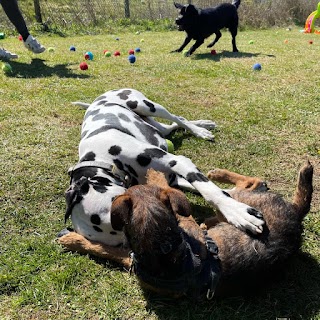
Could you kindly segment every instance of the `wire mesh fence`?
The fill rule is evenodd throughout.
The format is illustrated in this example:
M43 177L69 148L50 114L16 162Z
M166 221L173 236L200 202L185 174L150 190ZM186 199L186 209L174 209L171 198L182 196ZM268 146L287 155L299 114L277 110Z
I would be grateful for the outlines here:
M28 24L36 23L36 19L35 6L37 2L41 14L42 22L49 27L53 26L66 29L76 25L85 27L95 25L101 26L112 21L122 19L130 19L133 23L138 20L146 19L150 20L167 19L172 19L173 24L177 13L172 0L20 0L19 4ZM318 0L242 0L239 10L240 21L240 25L259 28L292 23L303 24L308 15L316 9ZM191 2L201 8L210 7L222 2L218 0L185 0L186 3ZM0 10L0 28L13 29L13 27L8 20L2 10Z

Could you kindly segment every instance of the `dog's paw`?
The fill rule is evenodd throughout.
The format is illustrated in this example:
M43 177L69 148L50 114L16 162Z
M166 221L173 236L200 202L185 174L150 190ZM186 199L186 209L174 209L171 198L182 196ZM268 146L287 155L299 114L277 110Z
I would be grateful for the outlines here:
M240 229L244 231L250 231L255 234L260 234L263 230L263 226L265 222L263 219L263 216L261 212L243 203L238 202L231 198L229 198L225 205L219 207L220 211L229 223Z
M195 121L190 121L190 122L199 127L204 128L208 130L213 130L217 127L216 123L210 120L193 120Z
M55 237L60 238L70 233L71 231L72 233L72 230L68 228L66 228L62 230L57 234L57 236Z
M214 136L210 131L205 128L200 127L196 126L195 127L192 131L195 136L202 139L212 141L214 140Z

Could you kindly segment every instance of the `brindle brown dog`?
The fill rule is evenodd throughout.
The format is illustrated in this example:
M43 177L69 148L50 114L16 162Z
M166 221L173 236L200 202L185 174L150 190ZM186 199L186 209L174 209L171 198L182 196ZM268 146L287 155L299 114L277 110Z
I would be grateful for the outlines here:
M246 233L225 222L220 222L215 218L207 220L205 225L201 228L192 217L189 202L182 192L169 187L163 175L154 171L148 173L148 184L135 186L128 189L126 193L116 198L112 206L112 224L115 229L124 230L130 248L135 255L128 257L129 249L112 247L90 241L78 234L71 232L59 238L59 242L68 250L91 254L113 260L128 268L133 267L142 285L146 288L163 294L177 297L185 294L193 296L205 292L210 299L215 291L217 295L236 294L249 290L254 286L263 287L263 280L268 279L268 273L274 277L279 267L283 266L293 254L299 250L301 244L302 220L310 209L313 187L312 188L313 168L308 161L300 170L296 189L292 203L288 203L279 195L260 190L267 190L266 186L260 179L247 177L225 170L217 169L209 172L209 178L220 182L236 184L235 188L227 193L234 198L258 209L263 212L266 223L263 234L256 236ZM217 246L219 253L217 258L214 242Z

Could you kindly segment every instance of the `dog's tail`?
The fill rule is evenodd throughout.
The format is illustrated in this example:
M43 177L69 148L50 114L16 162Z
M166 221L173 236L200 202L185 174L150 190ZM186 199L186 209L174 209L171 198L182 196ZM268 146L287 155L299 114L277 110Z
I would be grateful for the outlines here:
M313 167L309 161L307 161L300 170L298 176L297 187L293 199L293 203L301 220L303 219L305 215L309 212L312 198L313 188L312 184L313 178Z
M233 0L232 5L234 5L236 8L237 10L240 5L241 1L241 0Z
M76 101L77 102L72 102L73 105L77 105L82 107L84 109L89 109L87 108L91 105L88 103L87 103Z

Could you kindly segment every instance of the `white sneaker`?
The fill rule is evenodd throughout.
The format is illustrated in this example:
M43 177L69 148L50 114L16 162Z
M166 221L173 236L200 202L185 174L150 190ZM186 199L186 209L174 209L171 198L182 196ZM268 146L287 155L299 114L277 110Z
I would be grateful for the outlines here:
M29 50L36 54L41 53L45 51L45 47L40 44L37 40L37 39L30 35L28 37L24 43L25 47Z
M3 48L0 48L0 59L8 60L11 59L17 59L18 57L18 55L14 53L12 53L8 51Z

